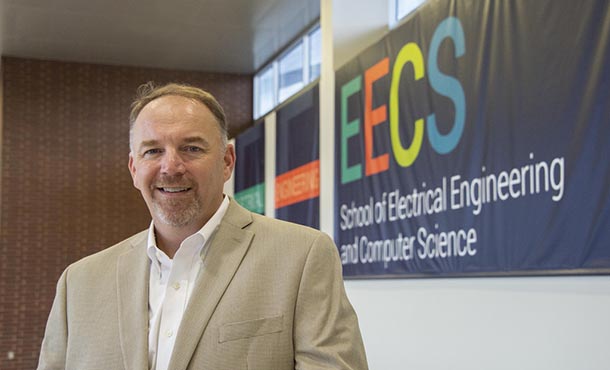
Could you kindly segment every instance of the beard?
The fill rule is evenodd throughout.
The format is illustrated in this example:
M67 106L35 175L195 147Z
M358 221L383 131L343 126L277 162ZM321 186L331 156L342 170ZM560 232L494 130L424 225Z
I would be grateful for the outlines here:
M175 199L160 199L152 197L152 211L162 223L175 227L185 226L198 219L202 212L203 206L195 192L191 197ZM173 177L168 177L163 179L162 183L171 184L178 184L182 182L176 181Z
M196 220L200 214L202 208L199 202L192 200L179 199L181 200L167 200L161 201L157 200L153 200L152 205L153 211L160 221L168 225L175 227L179 227L187 225Z

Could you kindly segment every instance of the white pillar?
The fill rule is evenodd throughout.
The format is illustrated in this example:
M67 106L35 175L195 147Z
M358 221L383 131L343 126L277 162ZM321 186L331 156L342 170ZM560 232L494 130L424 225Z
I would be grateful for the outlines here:
M276 166L276 112L274 111L264 117L265 133L265 215L271 217L275 217L275 188Z
M335 106L334 88L333 37L332 4L332 0L322 0L320 12L321 44L321 72L319 86L320 131L319 129L320 161L320 229L330 235L334 236L334 178L335 128L334 124Z
M234 196L235 180L235 168L234 168L230 178L224 183L224 187L223 190L225 194L230 196ZM228 144L232 144L235 148L235 139L232 139L228 140Z

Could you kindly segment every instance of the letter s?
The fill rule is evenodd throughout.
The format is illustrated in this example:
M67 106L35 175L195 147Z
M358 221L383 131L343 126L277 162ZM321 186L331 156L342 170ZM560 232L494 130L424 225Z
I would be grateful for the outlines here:
M448 37L453 40L455 47L455 57L461 57L465 52L465 45L463 28L459 20L454 17L448 17L440 23L436 29L431 42L428 58L428 66L429 78L432 88L439 94L447 97L453 101L455 108L455 118L453 127L447 135L441 135L436 124L435 114L430 114L427 119L428 137L431 146L440 154L446 154L452 151L457 145L463 132L464 126L466 109L465 102L465 95L461 84L457 79L442 73L438 67L438 50L444 38Z

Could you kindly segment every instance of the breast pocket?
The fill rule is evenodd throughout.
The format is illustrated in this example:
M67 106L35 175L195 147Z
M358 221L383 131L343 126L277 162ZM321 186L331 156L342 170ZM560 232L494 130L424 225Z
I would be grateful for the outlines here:
M220 327L219 339L219 343L222 343L235 340L248 338L281 332L283 329L283 315L278 316L238 322L229 323L225 324Z

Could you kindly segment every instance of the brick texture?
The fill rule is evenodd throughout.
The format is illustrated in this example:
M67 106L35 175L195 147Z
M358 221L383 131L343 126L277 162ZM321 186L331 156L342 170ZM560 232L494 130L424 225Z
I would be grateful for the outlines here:
M230 133L234 135L252 124L252 76L180 71L31 60L14 58L3 58L2 122L0 244L0 370L31 369L36 367L40 346L59 275L68 264L111 245L148 226L150 217L138 191L133 188L127 167L129 106L138 85L150 80L160 83L172 81L183 82L202 87L214 94L226 110L230 126Z

